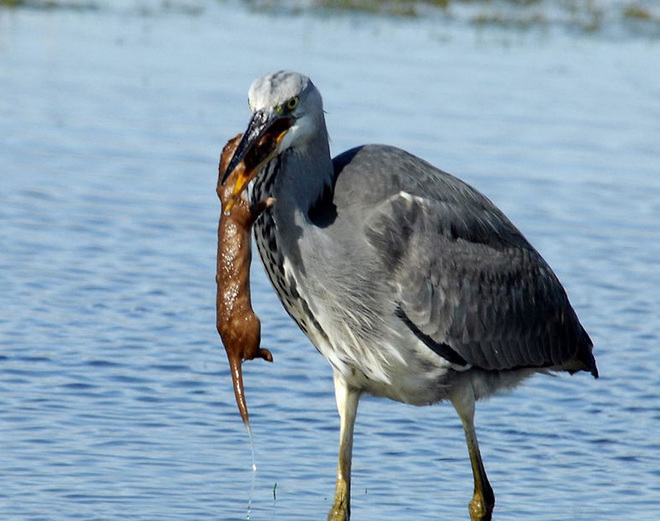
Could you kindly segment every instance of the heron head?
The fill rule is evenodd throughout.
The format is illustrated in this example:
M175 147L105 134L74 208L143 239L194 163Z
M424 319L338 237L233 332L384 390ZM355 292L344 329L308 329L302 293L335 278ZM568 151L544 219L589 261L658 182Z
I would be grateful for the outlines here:
M287 71L278 71L256 79L251 85L248 96L248 101L252 114L247 127L223 176L222 183L242 161L246 161L245 174L239 176L233 190L234 195L240 194L251 179L255 177L266 163L287 149L304 146L307 141L312 138L319 127L319 117L323 118L321 95L309 78L298 73Z

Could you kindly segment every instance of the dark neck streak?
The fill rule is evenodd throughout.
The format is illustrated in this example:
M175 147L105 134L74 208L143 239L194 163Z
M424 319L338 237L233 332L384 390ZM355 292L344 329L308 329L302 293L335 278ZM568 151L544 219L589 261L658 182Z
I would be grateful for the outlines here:
M304 232L308 233L308 240L313 241L314 227L326 225L328 211L319 211L323 208L332 207L332 190L334 183L334 172L328 153L329 175L323 170L323 161L305 161L314 154L300 154L294 149L289 149L271 161L257 180L253 189L252 201L256 202L272 196L276 201L270 210L266 212L261 220L263 224L255 229L255 237L261 233L268 236L268 246L282 257L286 257L301 275L305 276L305 266L300 250L299 242Z
M323 163L305 168L305 162L294 150L288 150L270 162L255 183L252 195L253 203L268 197L276 198L273 206L264 211L254 225L255 239L261 259L271 282L286 310L306 334L313 329L327 340L327 336L315 318L302 294L309 283L305 263L300 247L300 241L304 232L310 242L314 243L314 236L327 222L332 213L321 208L332 208L332 193L334 186L334 171L327 151L327 160L330 176L324 172ZM285 273L284 264L285 258L295 272L295 276Z

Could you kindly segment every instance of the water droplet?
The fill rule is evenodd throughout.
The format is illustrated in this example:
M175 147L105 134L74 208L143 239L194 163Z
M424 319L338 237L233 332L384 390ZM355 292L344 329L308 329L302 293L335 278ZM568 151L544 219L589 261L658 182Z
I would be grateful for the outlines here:
M252 432L251 427L247 422L246 427L250 444L251 452L252 466L251 464L252 474L251 483L248 502L246 518L248 520L250 520L251 511L252 507L252 501L254 494L256 483L256 474L257 468L255 456L255 446Z

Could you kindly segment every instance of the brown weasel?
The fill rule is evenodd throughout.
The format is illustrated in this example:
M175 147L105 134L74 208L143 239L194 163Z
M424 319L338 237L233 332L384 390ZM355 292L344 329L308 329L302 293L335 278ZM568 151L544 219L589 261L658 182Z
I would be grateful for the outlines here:
M243 135L239 134L224 146L220 160L217 193L222 203L222 211L218 226L216 325L228 357L234 390L238 408L244 423L249 427L249 419L242 378L242 362L260 357L272 363L273 357L268 349L260 348L261 334L261 322L252 309L250 293L251 227L258 216L268 207L274 203L272 198L251 205L239 195L233 195L233 189L239 174L251 174L250 170L257 170L256 161L248 157L236 167L223 186L221 179ZM265 148L273 143L265 143Z

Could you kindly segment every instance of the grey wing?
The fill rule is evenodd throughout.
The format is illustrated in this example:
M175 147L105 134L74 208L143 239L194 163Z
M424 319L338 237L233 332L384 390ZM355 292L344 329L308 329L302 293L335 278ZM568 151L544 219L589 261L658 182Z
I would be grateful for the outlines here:
M396 313L404 327L410 328L428 347L454 364L473 366L488 370L501 370L529 367L548 367L572 371L588 370L596 375L589 337L580 324L559 281L546 263L502 213L476 190L464 196L439 199L402 191L390 196L373 211L365 225L366 236L386 266L395 299Z

